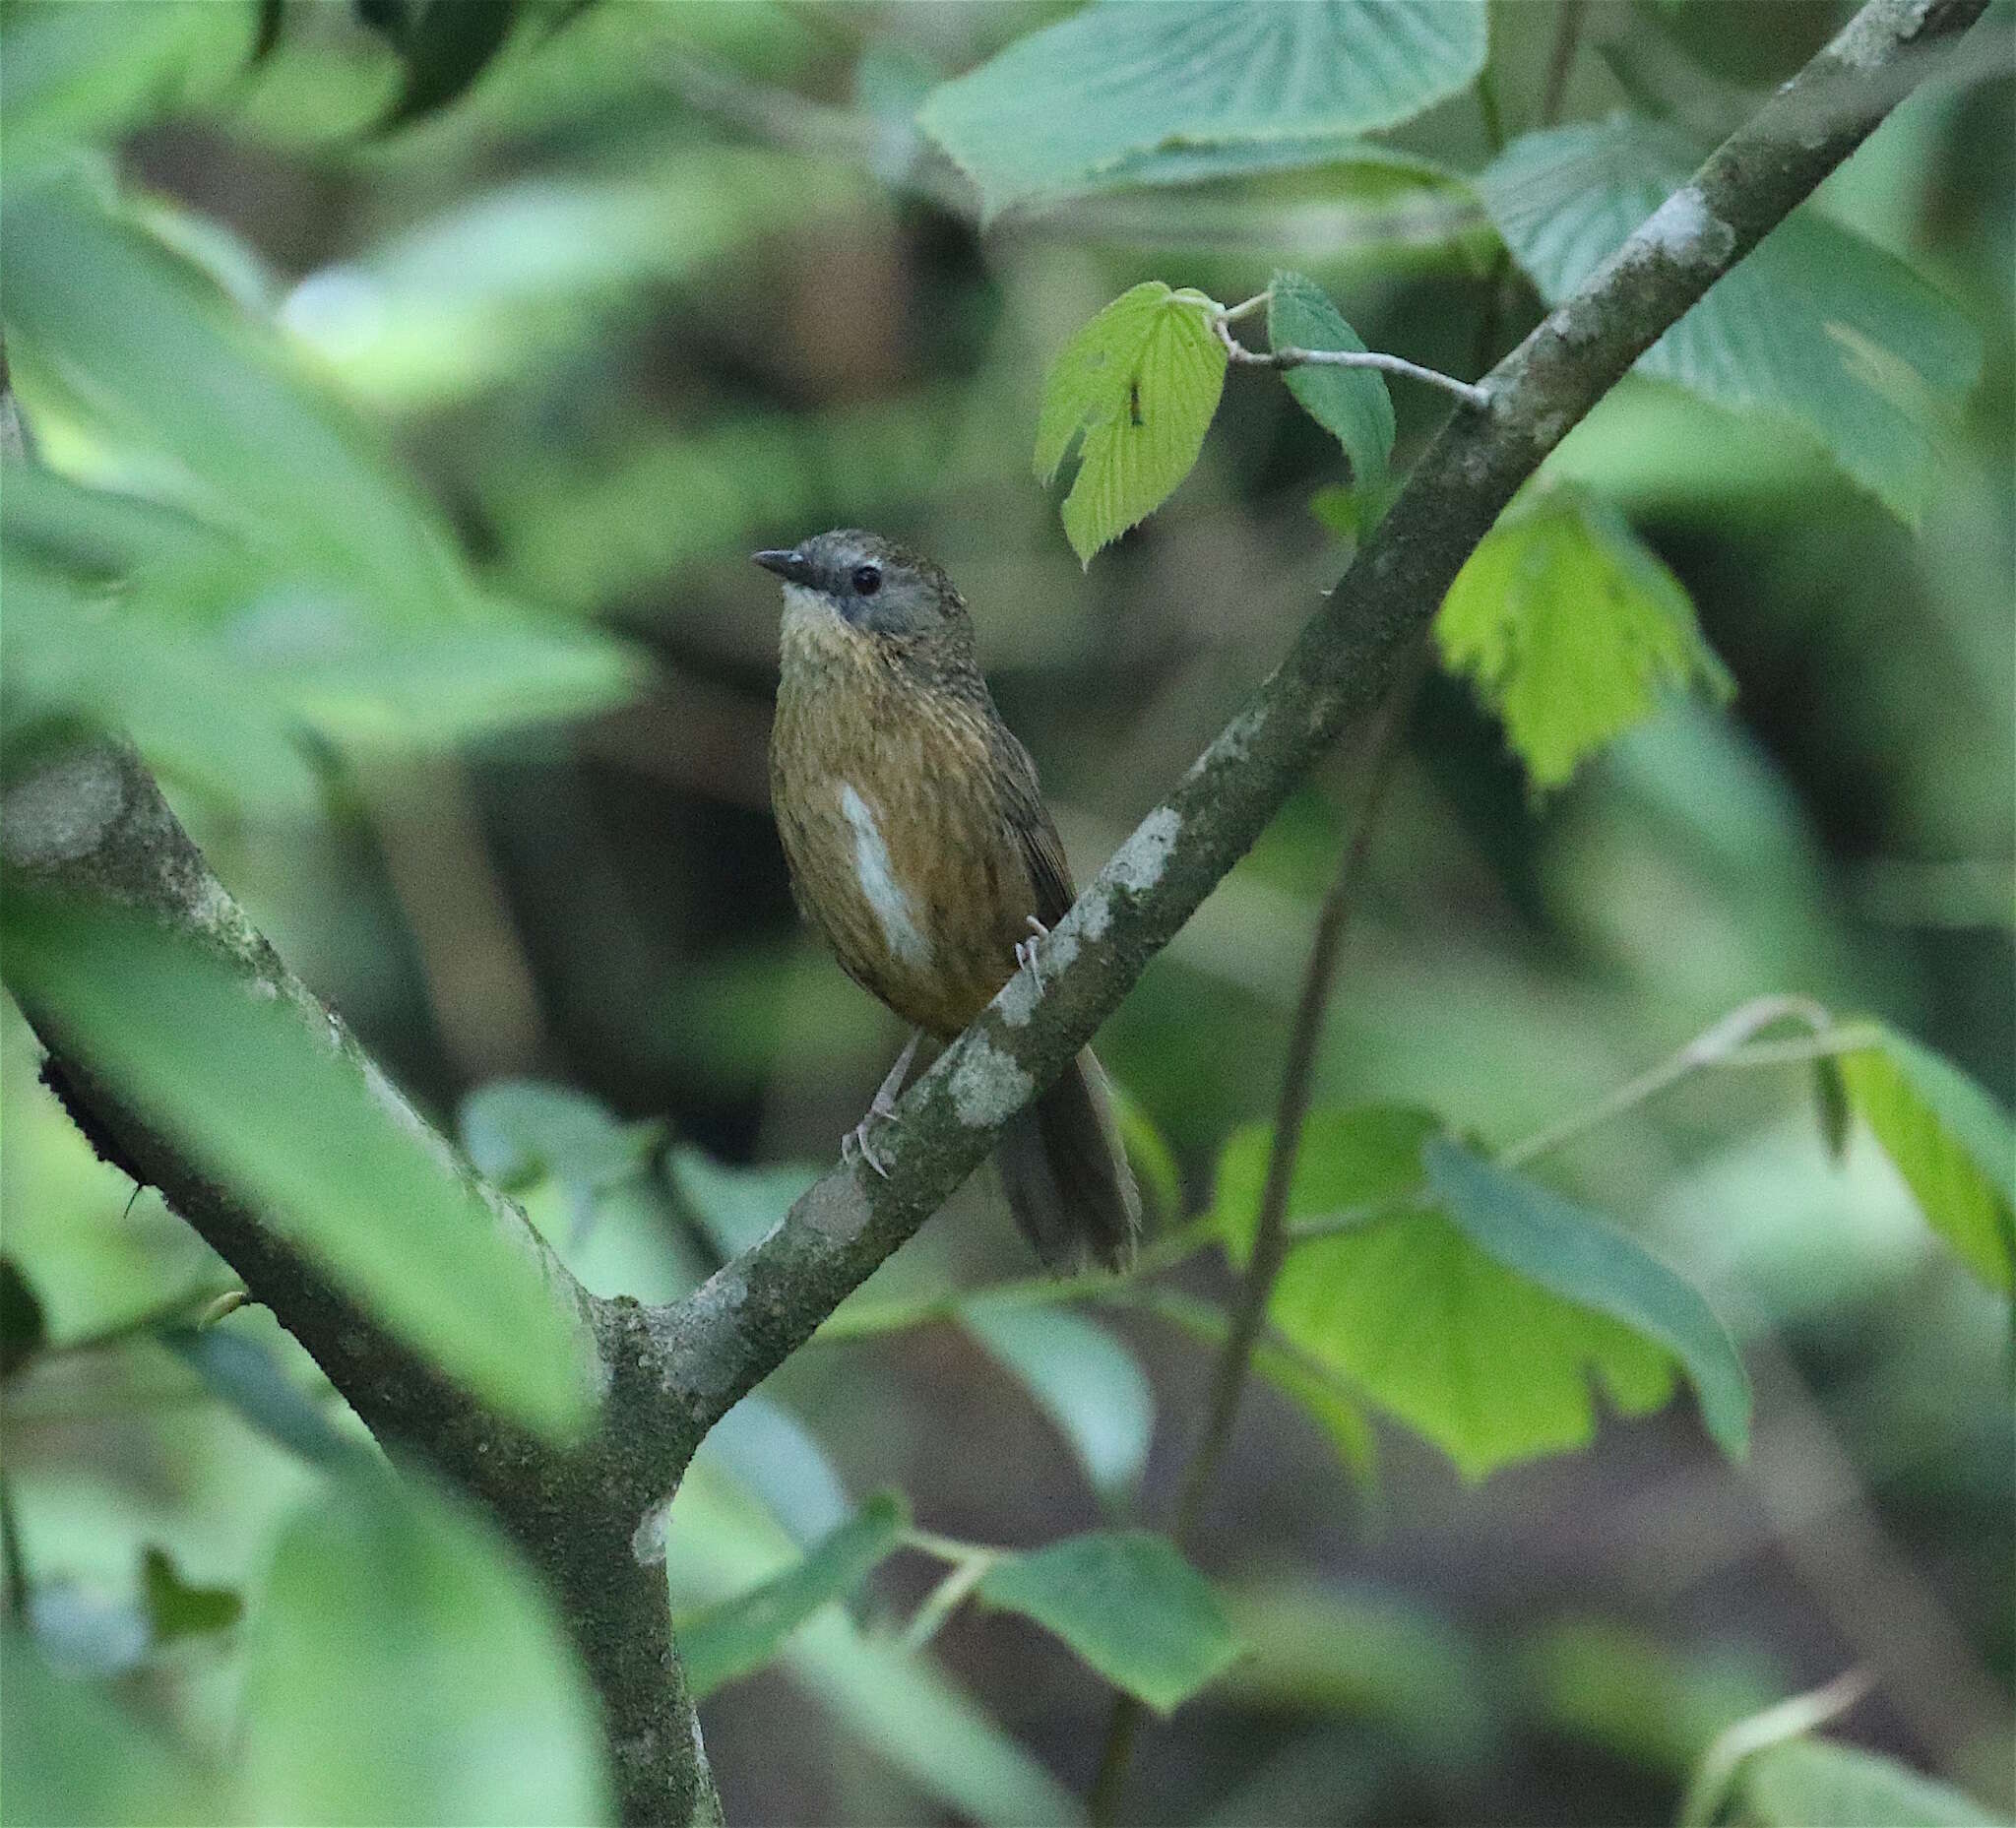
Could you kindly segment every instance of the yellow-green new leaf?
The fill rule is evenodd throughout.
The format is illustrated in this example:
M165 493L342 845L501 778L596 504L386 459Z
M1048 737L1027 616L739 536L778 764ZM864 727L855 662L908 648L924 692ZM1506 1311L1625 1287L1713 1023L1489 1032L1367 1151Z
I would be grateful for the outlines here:
M1599 1394L1623 1416L1649 1415L1672 1398L1683 1370L1700 1394L1705 1423L1726 1452L1744 1450L1749 1405L1741 1368L1726 1334L1698 1296L1627 1238L1546 1190L1480 1160L1444 1138L1434 1113L1398 1105L1310 1112L1287 1202L1291 1222L1356 1214L1362 1223L1296 1243L1277 1283L1268 1317L1290 1346L1438 1445L1470 1479L1528 1457L1585 1447L1594 1436ZM1250 1255L1270 1137L1264 1125L1234 1135L1220 1161L1216 1215L1234 1262Z
M1228 355L1211 328L1218 305L1199 291L1148 281L1121 295L1087 324L1060 353L1045 383L1034 458L1036 476L1047 487L1080 430L1084 434L1077 476L1061 511L1065 532L1082 563L1155 510L1194 467L1221 394Z
M1723 697L1731 691L1729 676L1703 639L1684 589L1614 509L1579 491L1563 489L1509 512L1477 548L1451 587L1433 626L1445 665L1471 678L1480 695L1499 717L1537 793L1564 785L1582 762L1654 712L1661 692L1698 684Z

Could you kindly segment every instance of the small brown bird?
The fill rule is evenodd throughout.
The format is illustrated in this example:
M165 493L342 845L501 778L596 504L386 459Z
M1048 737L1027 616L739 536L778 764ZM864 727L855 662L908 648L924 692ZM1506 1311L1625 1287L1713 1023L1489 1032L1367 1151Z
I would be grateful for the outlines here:
M773 803L798 906L850 976L916 1029L850 1141L879 1172L870 1126L890 1113L922 1033L945 1041L960 1033L1019 969L1040 970L1035 943L1070 907L1076 893L1030 756L1002 721L978 666L968 605L940 567L867 532L845 529L753 557L783 579L782 677L770 752ZM1006 1193L1020 1228L1046 1264L1126 1266L1133 1252L1141 1206L1095 1057L1086 1048L1071 1068L1004 1130L998 1153Z

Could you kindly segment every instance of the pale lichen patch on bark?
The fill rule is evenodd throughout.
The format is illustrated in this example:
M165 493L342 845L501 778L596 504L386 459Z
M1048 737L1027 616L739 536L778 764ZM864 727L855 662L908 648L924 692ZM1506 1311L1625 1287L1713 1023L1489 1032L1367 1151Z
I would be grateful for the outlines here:
M1647 254L1658 251L1681 267L1719 268L1727 262L1735 244L1735 231L1711 211L1697 186L1690 183L1673 192L1639 229L1633 243Z
M9 863L28 870L46 869L87 857L96 851L127 806L121 768L113 755L100 746L78 749L33 772L8 790L0 807L0 849Z
M970 1128L997 1128L1026 1103L1035 1088L1034 1078L1011 1055L998 1048L983 1035L975 1038L953 1069L949 1089L954 1108L962 1124Z
M1182 828L1182 817L1172 807L1161 806L1151 813L1114 854L1104 873L1111 883L1136 895L1149 891L1160 881Z

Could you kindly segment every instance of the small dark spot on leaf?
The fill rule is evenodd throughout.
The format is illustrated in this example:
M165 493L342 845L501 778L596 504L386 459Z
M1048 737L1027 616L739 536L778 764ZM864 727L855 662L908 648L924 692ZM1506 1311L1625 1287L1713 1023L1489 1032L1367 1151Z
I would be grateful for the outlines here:
M1130 422L1133 426L1142 427L1145 423L1140 401L1140 387L1138 379L1131 382L1129 388L1129 405Z

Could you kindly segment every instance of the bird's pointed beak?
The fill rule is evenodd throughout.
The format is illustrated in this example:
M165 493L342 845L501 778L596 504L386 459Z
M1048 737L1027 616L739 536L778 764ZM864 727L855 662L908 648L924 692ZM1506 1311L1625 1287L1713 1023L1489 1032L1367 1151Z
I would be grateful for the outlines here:
M791 583L807 586L813 582L813 569L809 561L796 550L763 550L751 554L753 562Z

